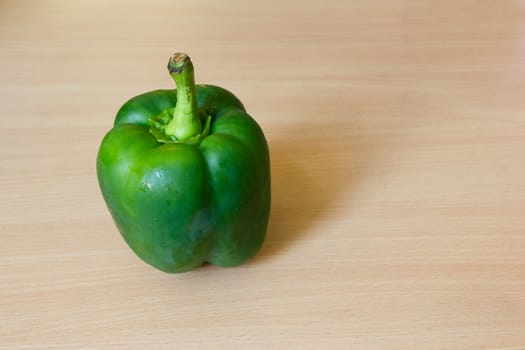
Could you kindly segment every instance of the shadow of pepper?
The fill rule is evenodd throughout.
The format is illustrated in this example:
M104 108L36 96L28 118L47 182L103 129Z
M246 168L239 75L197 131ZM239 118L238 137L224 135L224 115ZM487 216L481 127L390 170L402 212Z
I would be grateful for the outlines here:
M277 254L281 254L300 240L323 232L313 227L332 211L337 210L337 203L341 196L348 196L366 172L366 166L363 155L367 148L371 146L370 135L361 135L357 126L346 124L346 129L320 131L319 126L312 123L298 127L293 131L294 138L285 137L285 141L269 139L272 177L272 206L266 240L261 250L253 260L256 263Z

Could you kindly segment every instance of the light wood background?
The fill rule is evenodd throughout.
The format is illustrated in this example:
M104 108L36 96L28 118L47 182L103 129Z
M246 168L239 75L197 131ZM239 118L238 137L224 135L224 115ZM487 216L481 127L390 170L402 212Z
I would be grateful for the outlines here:
M308 1L1 1L0 5L0 349L525 349L525 3L521 1L406 1L402 0ZM264 129L272 152L273 205L267 239L261 252L245 266L229 269L207 266L187 274L169 275L157 271L137 259L119 236L100 195L95 174L95 158L101 138L110 129L116 110L130 97L149 90L174 86L165 68L169 55L176 51L188 52L195 64L197 82L218 84L236 93Z

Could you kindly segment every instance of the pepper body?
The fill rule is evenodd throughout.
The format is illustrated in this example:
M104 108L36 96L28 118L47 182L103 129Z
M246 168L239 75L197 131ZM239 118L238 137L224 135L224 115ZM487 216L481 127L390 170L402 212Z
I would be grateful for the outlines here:
M122 106L115 119L113 128L103 139L97 158L97 174L101 191L111 214L122 236L133 251L144 261L163 271L175 273L189 271L206 262L226 267L240 265L256 254L265 238L270 208L270 168L268 147L262 130L253 118L247 114L242 104L233 94L217 86L197 85L195 89L198 109L202 124L209 123L208 134L196 141L162 142L152 132L152 121L160 115L168 115L177 105L177 90L157 90L134 97Z

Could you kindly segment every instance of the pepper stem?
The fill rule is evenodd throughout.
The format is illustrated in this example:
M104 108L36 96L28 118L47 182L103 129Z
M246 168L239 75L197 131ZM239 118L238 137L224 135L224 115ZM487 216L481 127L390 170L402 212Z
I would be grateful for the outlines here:
M168 136L173 136L178 140L186 140L202 132L203 127L197 106L196 90L195 86L193 66L189 57L183 53L175 53L170 58L168 64L168 70L176 85L177 102L173 112L172 118L165 128L165 134Z

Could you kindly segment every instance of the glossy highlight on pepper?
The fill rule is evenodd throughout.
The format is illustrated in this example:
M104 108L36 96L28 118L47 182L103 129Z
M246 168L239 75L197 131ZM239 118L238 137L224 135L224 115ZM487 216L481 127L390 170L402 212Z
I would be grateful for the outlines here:
M109 210L122 236L133 251L145 262L163 271L173 273L189 271L207 262L224 267L236 266L245 262L258 252L265 238L269 216L271 198L270 163L268 147L263 132L255 120L248 114L240 101L230 92L220 87L211 85L195 85L193 64L188 56L177 52L168 61L168 70L176 85L176 89L151 91L137 96L126 102L117 113L113 127L102 140L97 159L97 173L100 189Z

